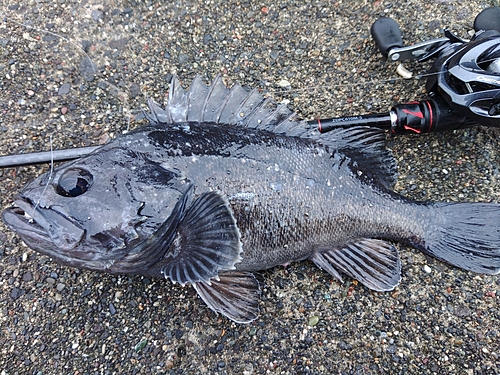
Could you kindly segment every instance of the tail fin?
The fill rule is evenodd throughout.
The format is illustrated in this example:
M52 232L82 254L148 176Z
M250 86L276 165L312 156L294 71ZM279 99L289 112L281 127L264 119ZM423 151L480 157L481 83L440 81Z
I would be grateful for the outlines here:
M492 203L436 203L431 205L436 214L428 234L424 238L424 242L415 246L428 254L463 269L486 274L500 274L500 205Z

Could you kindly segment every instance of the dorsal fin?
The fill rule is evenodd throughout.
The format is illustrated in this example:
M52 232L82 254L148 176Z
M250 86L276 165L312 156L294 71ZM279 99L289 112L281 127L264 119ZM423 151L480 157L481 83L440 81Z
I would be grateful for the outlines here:
M183 89L178 78L174 76L171 82L167 105L163 109L152 100L148 99L149 112L144 114L153 125L170 124L185 122L201 122L241 126L287 134L288 130L296 128L302 132L308 127L307 122L299 119L286 105L277 103L272 99L263 97L256 89L248 92L237 83L229 90L224 84L219 74L209 86L205 85L199 76L196 76L188 90Z
M350 159L350 163L349 167L359 173L364 173L358 177L365 178L372 180L376 179L385 186L389 188L393 187L397 178L397 165L391 150L387 148L385 131L381 129L363 126L356 126L354 127L338 128L326 133L321 134L312 132L303 134L303 136L315 139L320 143L328 147L333 154L339 153Z

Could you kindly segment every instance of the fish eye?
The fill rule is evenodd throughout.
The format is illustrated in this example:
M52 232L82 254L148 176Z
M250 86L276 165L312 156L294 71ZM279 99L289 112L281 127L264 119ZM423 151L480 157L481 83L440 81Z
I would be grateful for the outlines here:
M89 189L93 182L93 177L91 173L83 169L79 168L72 168L62 173L59 179L57 184L56 189L57 194L67 197L75 197L79 196L83 194Z

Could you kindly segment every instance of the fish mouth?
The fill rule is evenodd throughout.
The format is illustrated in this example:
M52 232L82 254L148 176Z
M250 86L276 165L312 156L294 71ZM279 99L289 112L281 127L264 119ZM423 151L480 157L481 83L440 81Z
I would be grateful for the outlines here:
M32 238L37 241L50 241L47 231L42 226L38 224L28 212L22 209L19 205L19 201L16 201L15 206L5 209L2 213L2 219L9 227L23 238L28 237Z
M15 232L30 246L42 252L46 252L50 249L55 247L58 249L68 251L73 249L80 244L85 234L85 230L81 228L70 219L58 212L50 208L43 208L37 205L33 205L30 199L19 195L15 197L13 206L4 210L2 214L3 221Z

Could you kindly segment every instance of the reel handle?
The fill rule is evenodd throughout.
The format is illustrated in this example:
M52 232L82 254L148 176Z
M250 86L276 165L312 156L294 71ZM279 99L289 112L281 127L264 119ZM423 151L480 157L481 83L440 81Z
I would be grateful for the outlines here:
M402 61L410 59L416 59L425 60L436 55L445 44L450 43L466 43L466 41L457 37L445 29L445 37L418 43L411 46L404 46L399 25L396 21L388 17L381 17L374 22L370 28L371 34L382 54L386 58L391 61ZM500 7L492 7L482 10L476 17L474 23L474 28L477 33L480 30L500 33Z
M384 57L391 61L400 61L416 59L422 59L427 56L429 56L430 51L435 51L442 46L451 40L447 37L426 41L409 46L404 46L399 25L394 19L387 17L381 17L374 22L370 29L372 36Z
M380 50L383 56L387 58L389 51L395 47L400 48L404 45L401 34L400 28L398 24L394 19L387 17L381 17L374 22L371 27L370 30L372 36Z

